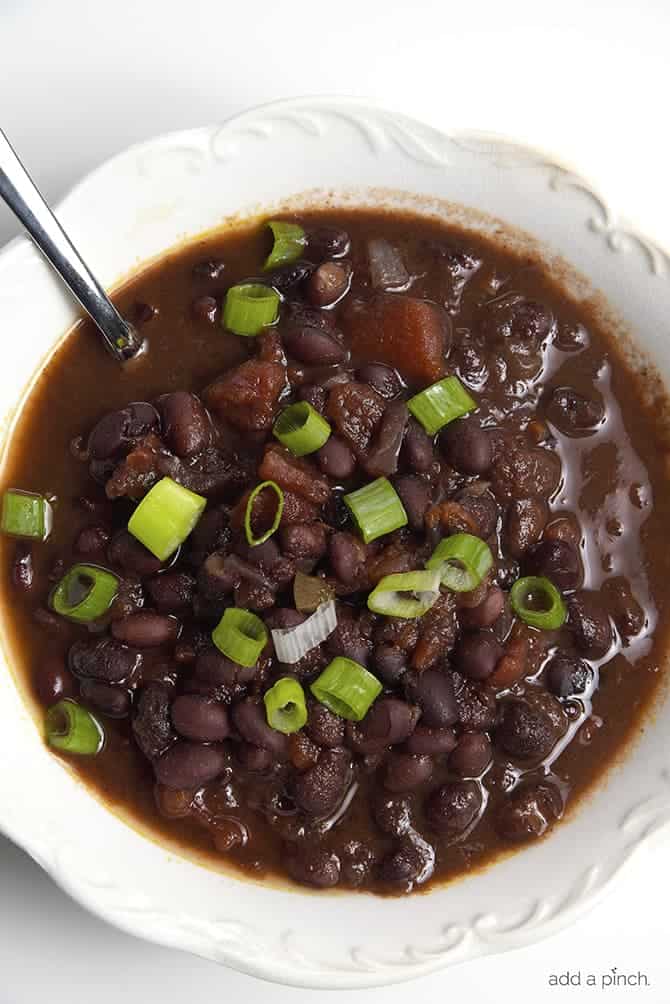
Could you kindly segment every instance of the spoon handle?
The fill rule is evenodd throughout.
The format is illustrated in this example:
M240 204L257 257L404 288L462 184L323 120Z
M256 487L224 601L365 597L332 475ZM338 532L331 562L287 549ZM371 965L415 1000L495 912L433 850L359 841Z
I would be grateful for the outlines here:
M125 361L135 355L141 348L141 342L132 326L122 318L69 239L27 172L5 135L0 128L0 196L19 219L34 242L99 328L110 351L119 361Z

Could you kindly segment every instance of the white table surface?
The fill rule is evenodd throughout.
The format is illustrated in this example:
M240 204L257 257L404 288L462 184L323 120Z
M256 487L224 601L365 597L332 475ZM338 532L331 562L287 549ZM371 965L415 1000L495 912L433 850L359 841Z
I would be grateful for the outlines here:
M216 121L256 103L297 94L339 92L370 96L443 127L466 127L505 133L558 154L596 182L613 205L655 238L670 245L670 200L665 199L668 174L667 70L670 11L667 0L464 0L463 5L447 0L258 0L246 4L215 0L119 0L108 6L85 0L0 0L0 121L50 200L58 198L85 172L125 146L156 133ZM68 899L23 853L0 837L0 1004L88 1004L210 1002L244 997L245 1004L302 1000L315 1004L343 1000L344 995L276 988L196 959L133 940L93 918ZM409 994L458 1002L580 1002L603 998L608 991L586 985L587 973L644 973L650 986L617 988L608 994L660 1004L670 1002L668 913L670 838L636 859L606 901L564 933L532 947L426 978L413 985L348 993L355 1004L404 1001ZM582 973L582 987L552 988L550 976L568 970ZM16 233L14 221L0 208L0 244Z

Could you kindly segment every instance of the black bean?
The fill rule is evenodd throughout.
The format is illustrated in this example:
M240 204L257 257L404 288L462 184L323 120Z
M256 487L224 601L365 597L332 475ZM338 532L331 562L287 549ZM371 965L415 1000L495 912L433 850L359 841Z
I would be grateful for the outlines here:
M440 444L442 452L450 465L461 473L471 475L484 475L490 469L493 459L493 444L488 430L481 427L479 419L473 415L450 423L440 436Z
M554 388L548 402L546 412L548 420L561 432L566 435L576 437L588 435L594 432L602 422L605 414L604 406L601 400L593 400L582 395L573 388L565 386Z
M422 723L429 726L440 728L454 724L458 719L458 709L451 677L438 670L429 669L419 673L406 674L404 678L405 690L409 699L420 706L422 713Z
M185 818L190 815L194 799L194 791L186 789L171 789L156 783L154 790L155 799L159 812L168 819L174 819Z
M456 747L452 752L449 758L449 768L454 772L466 778L475 778L482 774L491 761L492 755L492 749L490 741L485 734L474 732L465 732L461 736Z
M265 281L285 296L290 295L295 287L309 279L315 268L314 263L304 260L299 260L289 264L282 265L265 274Z
M538 496L528 498L514 499L510 502L505 515L502 543L505 553L516 559L521 558L530 547L538 542L547 523L549 512L546 501Z
M379 363L370 363L356 370L356 379L369 385L383 397L390 400L398 395L403 387L396 370L389 366Z
M233 724L244 740L249 743L271 751L279 759L284 760L288 758L289 749L287 736L273 729L268 725L263 704L250 698L246 698L233 706L232 713Z
M156 574L163 566L163 562L157 558L134 537L127 530L121 530L113 537L108 549L108 556L111 564L120 567L124 570L142 576Z
M265 619L266 626L271 629L286 629L295 627L303 623L308 618L306 614L291 608L277 607Z
M458 712L458 720L463 729L469 731L488 731L494 724L496 717L496 704L495 695L480 685L465 679L458 673L452 673L452 678L455 693Z
M38 698L43 705L49 706L64 698L73 697L75 692L75 681L72 675L65 665L64 658L53 655L45 658L39 665L33 677L34 688Z
M502 557L498 562L496 574L496 581L502 590L510 590L515 581L520 577L519 565L517 561L511 558L506 558Z
M482 794L480 786L472 780L448 783L437 789L426 800L425 813L428 824L443 837L451 841L462 837L477 819L482 807Z
M243 563L233 555L228 555L215 552L207 556L198 571L197 580L198 592L201 598L207 601L219 601L224 599L235 587L241 580L239 570ZM258 584L265 585L266 581L264 575L258 570L256 577Z
M568 722L562 707L556 699L547 693L536 692L527 694L524 698L514 698L501 701L497 723L494 732L496 745L513 758L521 760L541 760L548 756L567 729Z
M342 362L348 357L346 351L337 339L326 332L310 327L297 327L289 327L283 334L283 340L287 353L292 357L309 365L329 366Z
M310 700L308 706L308 720L305 728L309 736L317 745L329 748L342 746L344 739L345 729L344 720L332 712L321 703Z
M458 495L458 503L474 520L476 524L476 534L486 540L495 533L498 519L498 505L489 491L475 491L475 485Z
M464 626L471 629L478 628L490 628L497 622L502 615L505 607L505 595L498 585L493 585L488 590L485 597L477 606L469 608L462 608L459 613L460 620Z
M176 698L171 709L172 722L177 732L184 738L199 742L219 742L228 737L230 730L226 708L220 703L214 702L195 694L185 694Z
M397 884L401 883L410 888L413 883L426 881L432 873L434 866L434 849L427 843L409 834L401 839L396 849L387 855L381 863L380 872L381 881Z
M211 324L215 324L218 318L218 304L216 298L206 295L198 297L191 302L191 313L194 319L198 321L202 321Z
M80 554L86 556L96 555L103 551L109 544L111 535L107 527L100 524L95 524L82 529L77 536L75 543L75 550Z
M320 522L311 524L293 525L281 528L280 533L281 549L284 554L297 560L318 560L325 554L328 546L325 528Z
M146 757L153 760L167 750L177 737L171 723L170 708L172 697L172 689L162 683L149 683L140 693L133 710L132 728L136 743Z
M408 798L396 794L394 795L388 794L378 789L374 789L372 803L372 814L375 822L383 833L393 836L400 836L408 832L412 827L412 811L411 804Z
M351 278L351 263L344 261L328 261L319 265L306 282L305 289L306 297L310 303L317 307L326 307L333 304L344 296L348 290Z
M385 788L390 791L396 793L411 791L428 781L432 774L433 768L433 762L430 756L424 755L416 755L400 752L393 752L387 757L383 782Z
M171 449L180 457L187 457L201 452L210 445L212 434L212 426L208 415L202 403L196 395L185 391L176 391L160 398L158 402L163 422L163 431L164 437Z
M571 597L568 604L568 626L572 632L576 647L588 657L599 659L604 657L611 647L613 640L613 633L609 616L598 594L587 590L581 590Z
M539 448L531 448L525 443L507 441L494 460L490 475L492 490L500 502L507 502L514 498L529 497L535 495L548 499L554 494L560 483L562 471L560 457L549 449Z
M331 435L326 444L316 452L316 460L321 472L337 481L344 481L353 475L356 465L355 457L344 440L335 435Z
M90 705L96 710L112 718L123 718L127 716L130 710L131 702L129 692L125 689L98 680L86 679L81 681L80 688L80 698L86 704Z
M299 845L292 848L289 854L282 859L290 876L297 882L319 888L330 888L338 884L340 877L340 861L336 854L328 851L324 848Z
M524 574L540 576L547 576L561 591L570 591L579 587L582 581L583 575L582 563L578 552L572 544L564 540L551 539L544 540L532 547L525 557L523 563Z
M359 538L345 531L332 534L329 544L329 554L330 564L334 574L342 583L347 584L355 583L364 571L367 558L367 551L365 546Z
M419 724L406 742L406 748L408 752L417 755L438 756L444 754L448 754L455 748L457 741L454 730L449 728L438 729Z
M327 390L318 384L304 384L297 390L297 399L308 402L318 413L323 414L326 406L327 396Z
M119 458L131 448L136 441L159 427L159 417L155 407L145 402L135 402L120 410L105 415L91 431L88 442L88 451L93 460L107 460Z
M307 231L309 253L316 259L333 258L338 258L347 254L350 246L350 240L348 232L331 227L322 226L311 228Z
M407 657L405 653L391 644L382 644L375 648L373 656L374 672L387 686L394 686L400 679L407 669Z
M145 302L138 301L133 305L132 312L132 319L135 325L140 326L148 323L156 317L159 313L158 308Z
M120 683L130 680L142 663L142 654L110 637L105 637L95 640L82 640L74 642L69 653L69 667L77 677L89 677L109 683Z
M500 836L508 840L519 841L541 837L563 813L563 800L557 788L549 782L534 783L527 782L514 789L508 800L500 806L494 820L495 827Z
M340 851L341 877L345 884L356 889L371 880L376 860L375 852L370 846L358 840L349 840Z
M232 537L232 531L229 524L229 513L226 507L219 506L214 508L207 508L200 519L189 539L190 559L193 566L197 568L201 565L207 556L215 552L225 555L229 550Z
M573 655L565 653L559 653L551 659L546 668L546 680L547 686L551 693L560 698L564 698L584 693L589 687L593 679L593 670L585 661Z
M429 484L419 477L411 475L403 475L394 479L394 486L400 498L407 515L410 528L421 532L424 528L424 518L431 502L431 494Z
M183 614L189 611L195 590L196 583L194 577L185 572L174 571L165 573L149 580L146 585L153 604L159 613L166 614Z
M480 681L489 677L494 671L499 660L503 654L503 647L492 633L484 630L462 635L454 654L454 662L460 673L471 680Z
M350 726L349 731L350 743L356 752L365 754L381 752L390 746L398 744L407 740L416 726L420 714L416 707L398 698L389 696L378 699L359 724Z
M217 281L223 276L225 269L225 261L212 259L198 262L192 267L192 275L194 279L199 280Z
M407 424L402 450L401 457L409 468L416 473L426 473L430 468L434 460L433 442L416 419L412 417Z
M173 617L141 610L112 623L111 630L113 637L120 641L141 649L155 647L163 645L174 644L178 636L180 626L179 622Z
M252 745L245 742L240 742L236 748L236 753L239 761L246 770L259 773L266 773L272 768L275 762L273 755L270 751L257 746Z
M226 756L222 747L179 741L155 761L154 770L158 782L172 789L180 789L197 788L213 780L222 773L226 765Z
M351 774L351 762L349 753L342 749L323 749L316 765L293 779L291 791L296 803L304 812L317 817L327 816L337 808L343 800Z
M362 461L363 466L367 474L373 478L395 474L398 468L398 461L409 417L407 406L404 401L392 401L386 407L369 446Z
M617 576L603 583L603 595L606 600L610 613L619 632L624 641L640 633L645 626L646 616L644 610L633 594L629 581L624 576Z
M32 547L30 543L23 541L18 541L15 546L11 569L11 581L15 587L24 591L29 591L32 587L34 579L34 572L32 552Z

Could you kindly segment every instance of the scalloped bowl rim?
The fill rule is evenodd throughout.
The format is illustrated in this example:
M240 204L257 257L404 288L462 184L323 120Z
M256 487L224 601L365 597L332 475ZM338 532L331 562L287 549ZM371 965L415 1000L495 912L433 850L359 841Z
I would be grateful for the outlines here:
M157 943L190 951L258 977L298 986L343 989L400 982L467 959L528 944L567 925L611 888L624 863L670 820L670 776L662 742L662 720L670 717L666 694L659 695L645 731L587 800L547 839L462 880L406 900L385 900L354 894L321 895L250 883L231 874L211 872L140 835L89 796L74 776L44 750L34 722L8 671L0 676L0 744L6 763L0 786L0 829L26 850L73 898L117 927ZM454 203L475 206L471 224L481 212L508 221L509 233L530 232L550 259L555 252L572 262L612 304L620 330L637 328L637 344L670 386L670 362L657 330L670 305L670 265L667 253L622 222L584 179L549 155L500 136L471 132L445 133L355 98L323 97L276 102L245 112L219 125L164 135L135 145L102 164L71 189L58 208L58 215L108 287L137 268L125 249L136 231L145 260L236 215L260 210L251 200L270 183L252 156L261 143L285 161L294 155L297 133L302 159L273 171L271 204L282 203L330 178L325 187L364 205L386 198L403 205L400 189L426 211L454 214ZM28 386L77 313L31 244L17 237L0 252L0 319L26 332L0 379L0 412L12 412L17 406L16 384ZM33 807L12 768L20 759L39 780L46 804ZM205 200L193 180L209 174L237 193ZM105 865L84 837L105 841L119 855ZM76 809L77 829L67 828L62 798ZM34 315L29 315L22 290L38 291ZM9 662L7 631L2 623L3 662ZM331 165L345 142L352 156ZM594 852L576 863L574 846ZM11 437L11 419L3 430L2 443ZM113 250L103 247L102 230Z

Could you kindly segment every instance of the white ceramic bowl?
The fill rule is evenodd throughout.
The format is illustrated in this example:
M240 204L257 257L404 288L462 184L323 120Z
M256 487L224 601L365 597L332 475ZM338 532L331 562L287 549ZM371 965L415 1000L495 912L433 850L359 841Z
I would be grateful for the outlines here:
M363 987L400 981L461 961L529 943L565 925L603 893L631 853L670 818L670 794L666 738L670 724L670 706L661 698L653 723L591 798L547 839L479 873L424 895L392 900L352 894L317 895L256 884L204 868L148 840L105 809L46 749L10 673L11 657L4 628L5 662L0 671L0 828L24 848L78 901L119 927L147 939L192 952L254 975L289 984L327 988ZM669 260L663 252L625 227L584 180L537 152L491 137L443 134L417 122L345 99L307 99L271 105L242 115L220 126L160 137L119 155L86 178L62 203L58 214L100 279L109 287L141 262L228 217L250 213L287 201L404 205L490 230L497 225L450 203L463 204L529 232L549 262L562 255L602 293L670 384L670 358L664 345L670 311ZM21 238L0 254L0 329L3 334L3 365L0 371L0 411L12 415L22 388L76 316L73 305L30 244Z

